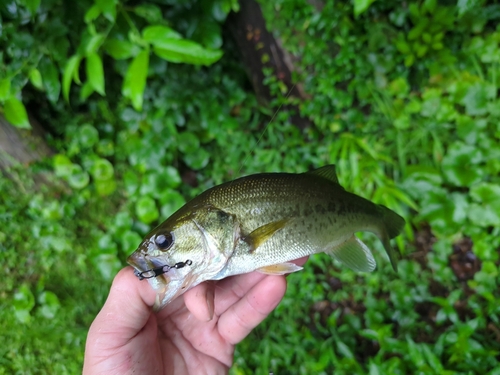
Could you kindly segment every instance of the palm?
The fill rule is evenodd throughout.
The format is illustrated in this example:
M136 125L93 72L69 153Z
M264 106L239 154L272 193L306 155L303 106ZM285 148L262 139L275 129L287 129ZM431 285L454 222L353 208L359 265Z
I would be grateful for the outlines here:
M286 284L284 277L270 276L254 273L233 277L214 283L203 283L185 293L184 298L178 298L157 314L152 313L150 308L154 300L154 293L147 283L140 283L133 275L130 268L121 271L117 276L105 305L95 320L88 335L85 359L84 374L106 373L208 374L226 373L232 364L234 345L239 342L274 309L284 295ZM210 319L208 301L214 301L214 317Z

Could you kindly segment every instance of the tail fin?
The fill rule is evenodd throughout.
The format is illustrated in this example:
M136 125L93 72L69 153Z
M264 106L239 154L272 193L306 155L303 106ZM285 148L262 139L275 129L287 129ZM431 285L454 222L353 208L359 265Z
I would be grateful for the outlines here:
M389 257L394 270L397 271L397 261L399 257L399 253L394 250L390 244L390 240L400 234L403 229L405 225L405 220L399 215L393 211L386 207L382 205L378 205L379 210L382 215L383 224L383 228L380 228L382 233L379 233L380 238Z

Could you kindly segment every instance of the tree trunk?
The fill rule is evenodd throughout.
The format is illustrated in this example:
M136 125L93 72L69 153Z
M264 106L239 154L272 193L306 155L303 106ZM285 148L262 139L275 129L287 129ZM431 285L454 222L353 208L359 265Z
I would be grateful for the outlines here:
M19 164L26 165L39 160L52 154L51 150L46 143L43 137L44 132L40 125L32 118L30 118L32 130L19 129L13 126L0 114L0 169L5 170L14 165Z
M289 56L274 37L266 28L265 20L259 5L255 0L240 0L240 11L236 13L232 12L227 18L226 27L236 42L238 49L259 102L265 105L269 104L273 98L269 89L264 83L263 68L272 68L275 76L285 84L288 89L289 96L303 99L307 97L299 85L293 84L291 74L294 69ZM283 108L292 111L291 122L302 129L311 125L309 120L300 116L299 108L294 105L288 105Z

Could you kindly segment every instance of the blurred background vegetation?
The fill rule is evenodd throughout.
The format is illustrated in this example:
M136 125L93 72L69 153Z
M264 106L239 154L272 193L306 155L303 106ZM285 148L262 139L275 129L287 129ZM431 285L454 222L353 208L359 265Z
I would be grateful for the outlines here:
M249 0L153 0L149 1L85 0L75 2L51 0L7 0L0 2L0 166L0 258L3 276L0 285L0 374L79 374L87 329L103 303L113 277L147 231L205 188L246 174L273 171L302 172L330 163L337 164L340 181L347 189L398 211L409 223L396 243L404 255L396 275L382 256L373 274L356 274L320 254L311 258L303 272L290 275L288 293L276 311L237 348L232 374L500 374L499 276L500 222L500 2L476 0L373 1L272 0L259 2L267 30L257 27L254 13L245 12ZM279 47L278 56L266 52L270 42ZM253 48L242 47L242 40L253 42Z

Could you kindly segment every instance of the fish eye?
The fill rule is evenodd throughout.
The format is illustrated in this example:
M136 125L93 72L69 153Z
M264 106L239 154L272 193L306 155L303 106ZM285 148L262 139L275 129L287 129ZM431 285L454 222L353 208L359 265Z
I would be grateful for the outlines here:
M158 235L157 235L154 241L160 250L164 251L168 249L172 246L173 242L173 237L171 233L166 233Z

